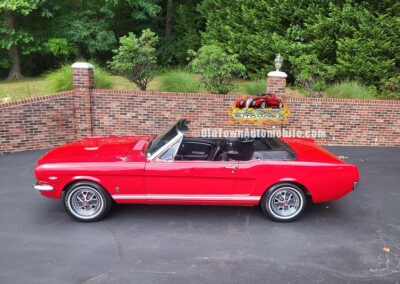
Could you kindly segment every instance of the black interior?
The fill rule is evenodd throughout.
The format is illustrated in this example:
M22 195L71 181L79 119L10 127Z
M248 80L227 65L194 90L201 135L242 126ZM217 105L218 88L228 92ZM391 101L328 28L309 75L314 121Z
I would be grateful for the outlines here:
M280 138L218 138L192 138L184 137L177 154L174 160L193 160L216 161L246 161L255 159L262 160L294 160L297 158L294 151L285 143Z

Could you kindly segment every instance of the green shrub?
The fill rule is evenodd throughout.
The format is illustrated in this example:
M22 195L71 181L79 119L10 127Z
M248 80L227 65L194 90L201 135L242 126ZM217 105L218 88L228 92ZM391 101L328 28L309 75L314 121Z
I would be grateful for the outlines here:
M356 81L345 81L341 82L335 83L327 87L326 92L327 96L331 98L336 98L357 99L372 99L374 98L372 93L370 89L366 86Z
M162 74L160 81L160 91L171 92L194 93L198 93L200 90L200 85L199 81L195 76L195 75L185 71L174 70L168 71Z
M253 81L247 82L243 84L243 88L246 94L251 95L253 95L259 93L266 93L267 81L266 79L258 79Z
M71 64L63 64L60 68L49 73L45 75L45 89L47 93L56 93L61 92L68 91L73 89L72 70ZM95 66L94 71L94 76L95 88L102 89L108 89L113 87L114 85L109 73L104 69L98 66Z
M113 51L114 55L109 65L114 71L130 80L132 82L136 84L141 90L145 91L149 82L153 79L156 73L155 67L156 65L156 50L153 46L158 42L158 37L149 29L144 29L138 39L133 33L129 33L128 36L124 36L119 39L120 44L119 48Z
M305 54L298 57L291 56L289 59L292 65L292 69L295 81L295 85L301 88L307 95L312 96L320 97L327 86L327 83L332 79L334 75L334 68L318 60L317 55L305 55Z
M111 77L111 74L106 70L105 69L98 66L97 65L94 69L94 82L95 88L100 89L112 89L114 86L114 82Z
M393 77L389 79L383 79L380 81L379 88L379 93L377 96L382 99L400 99L400 74L395 77Z
M46 92L51 93L56 93L61 92L68 91L73 89L72 70L72 67L68 64L63 64L59 69L52 71L45 75L45 88Z
M246 69L237 59L237 55L233 55L227 54L221 47L214 45L206 45L201 47L198 52L192 50L188 51L189 55L194 59L189 63L194 72L201 74L201 79L208 91L215 93L225 94L234 89L237 84L237 77L244 76Z

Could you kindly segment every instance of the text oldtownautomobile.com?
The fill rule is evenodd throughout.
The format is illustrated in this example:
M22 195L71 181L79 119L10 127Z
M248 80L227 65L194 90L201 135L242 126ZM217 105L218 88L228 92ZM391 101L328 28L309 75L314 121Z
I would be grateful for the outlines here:
M225 138L243 138L247 137L254 138L267 138L282 137L305 138L326 138L326 131L320 129L306 130L294 129L296 128L288 129L274 129L270 130L260 129L240 129L236 130L219 128L204 128L200 129L193 129L191 132L194 137L202 137Z

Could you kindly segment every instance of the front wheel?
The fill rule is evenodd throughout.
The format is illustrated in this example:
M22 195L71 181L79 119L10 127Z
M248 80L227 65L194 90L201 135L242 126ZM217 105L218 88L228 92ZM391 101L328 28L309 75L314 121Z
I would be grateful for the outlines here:
M91 222L98 221L105 217L109 212L112 205L112 201L110 195L99 185L95 183L87 181L82 182L78 182L72 185L68 190L64 196L64 204L67 212L75 219L82 222Z
M261 206L264 214L270 218L275 221L284 222L288 222L293 221L300 217L304 210L306 206L306 197L303 191L299 186L289 183L282 183L273 186L265 192L261 200Z

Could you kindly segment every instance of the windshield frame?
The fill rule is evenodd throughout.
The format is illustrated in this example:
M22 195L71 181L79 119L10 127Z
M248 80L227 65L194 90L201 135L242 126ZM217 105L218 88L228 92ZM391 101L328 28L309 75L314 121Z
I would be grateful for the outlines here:
M151 140L146 148L145 153L145 157L150 161L159 157L166 152L169 148L173 146L177 143L181 143L183 139L183 134L181 130L180 131L181 120L177 122L179 123L174 124L172 127L168 128L160 134L156 136ZM163 145L154 151L151 150L158 145L157 144L161 142L171 131L175 131L176 135Z

